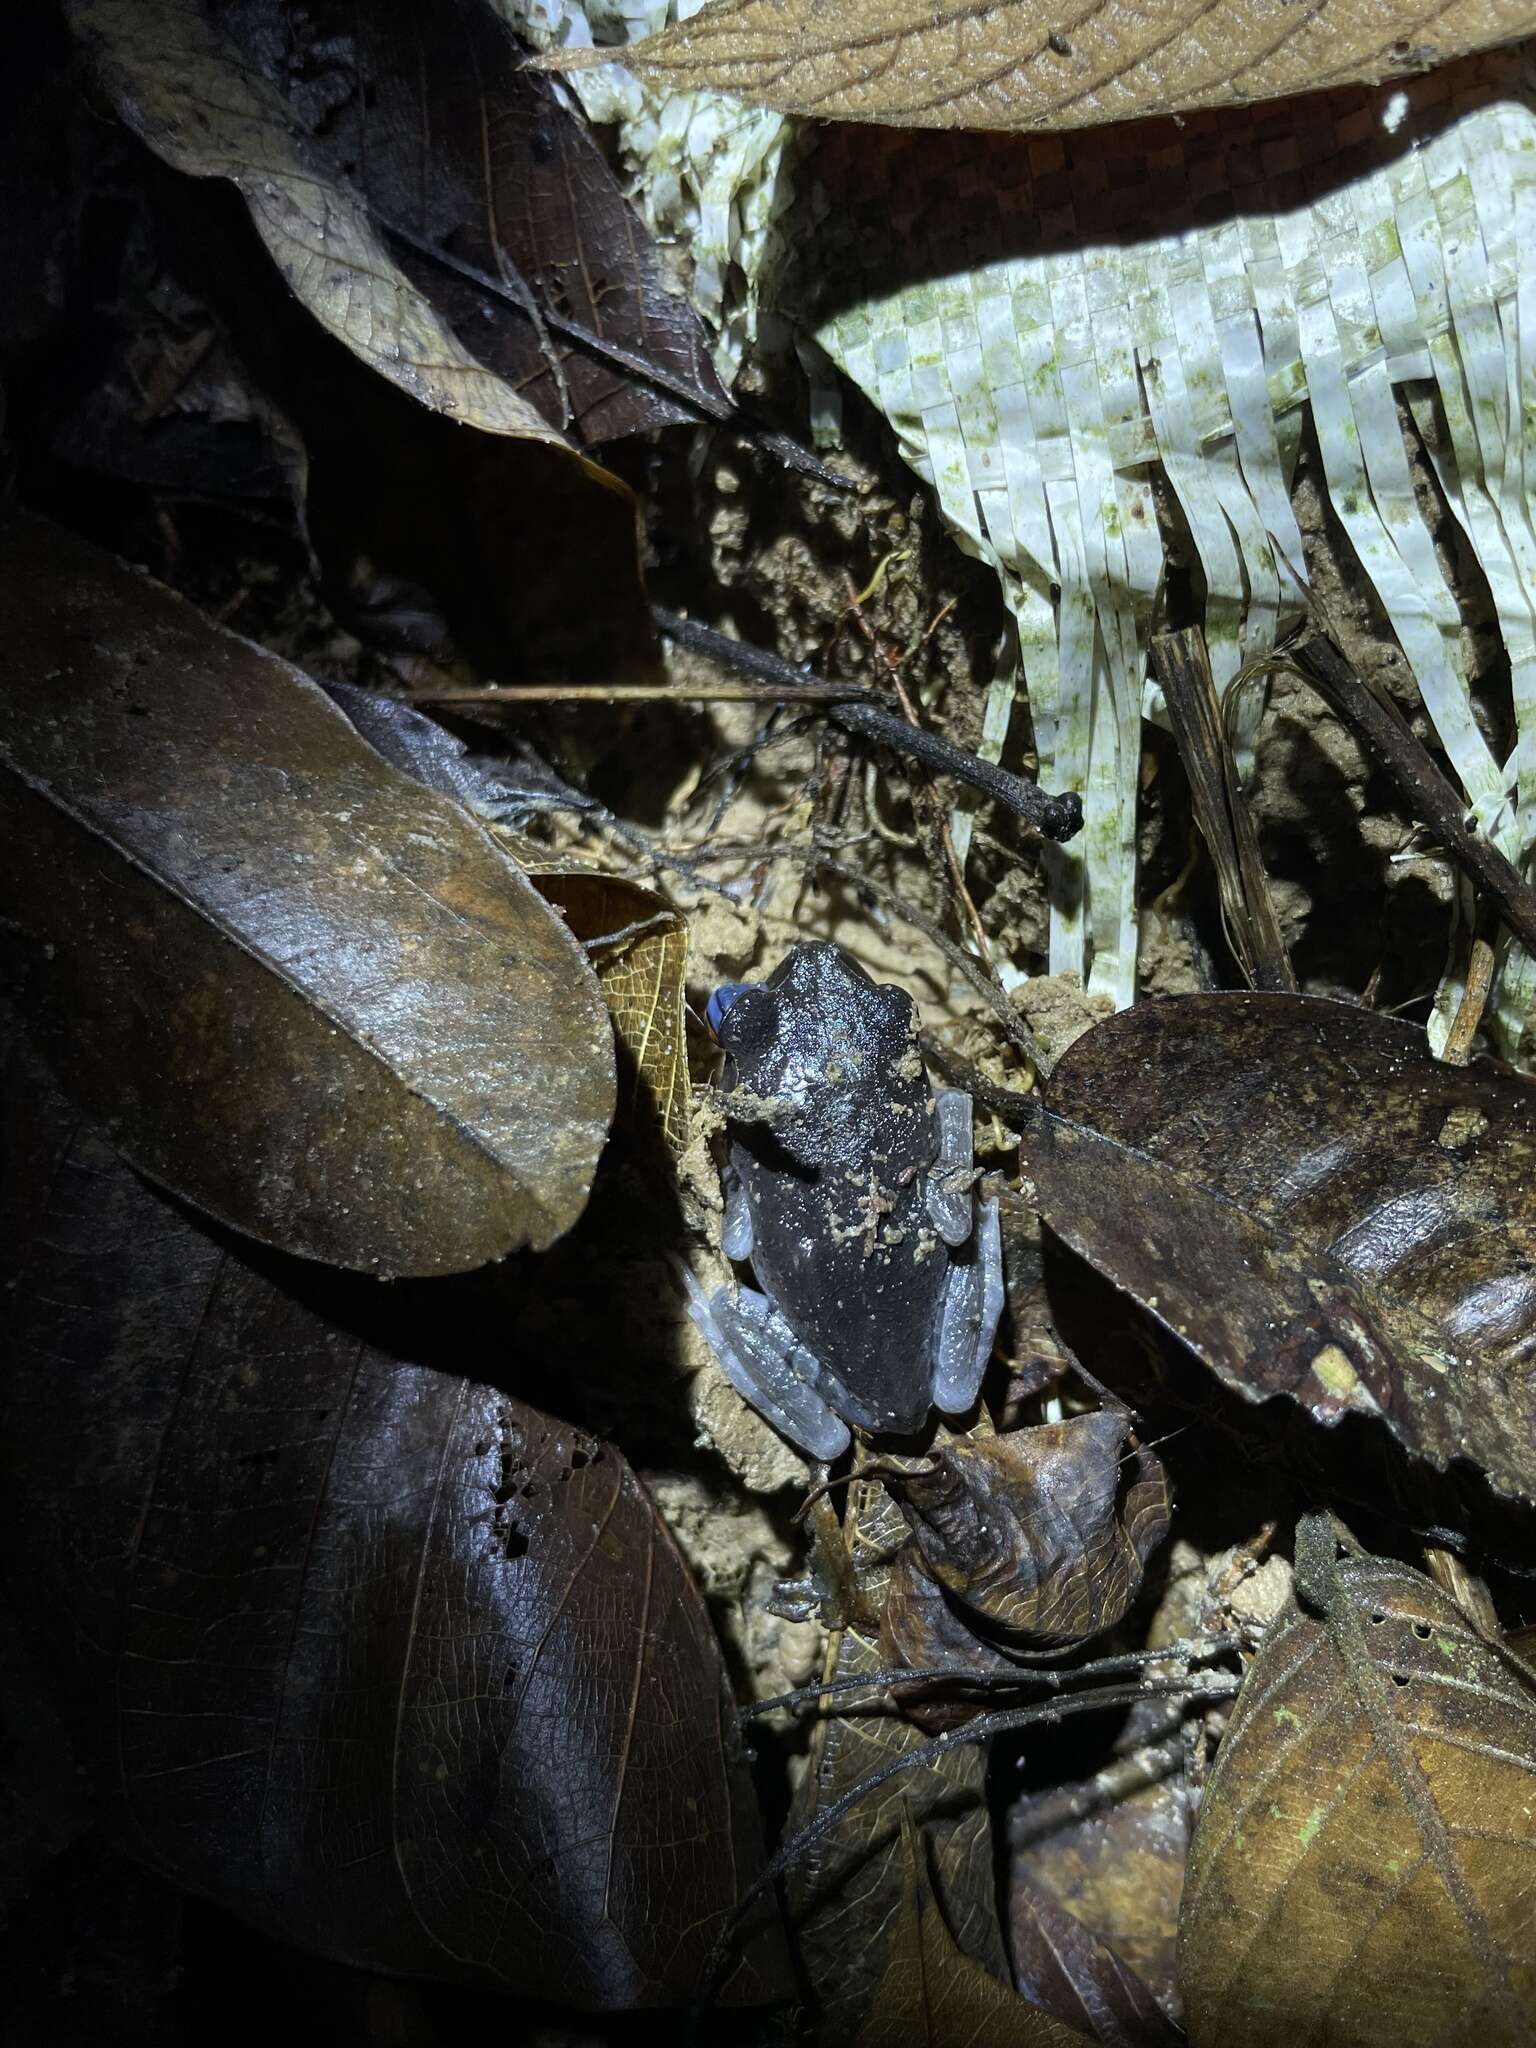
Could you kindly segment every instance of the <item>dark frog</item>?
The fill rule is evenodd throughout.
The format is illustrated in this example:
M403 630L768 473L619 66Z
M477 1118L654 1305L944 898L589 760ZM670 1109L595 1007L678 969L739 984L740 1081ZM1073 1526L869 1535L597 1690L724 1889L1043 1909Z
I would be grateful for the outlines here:
M758 1289L728 1286L708 1296L689 1279L690 1311L735 1387L782 1432L817 1458L831 1459L848 1446L850 1422L868 1433L911 1433L934 1406L955 1414L971 1407L990 1354L1004 1295L997 1203L975 1199L970 1099L962 1090L932 1090L917 1046L915 1008L903 990L876 982L831 943L796 946L766 983L722 987L708 1009L727 1059L723 1087L731 1139L721 1248L733 1260L751 1263Z

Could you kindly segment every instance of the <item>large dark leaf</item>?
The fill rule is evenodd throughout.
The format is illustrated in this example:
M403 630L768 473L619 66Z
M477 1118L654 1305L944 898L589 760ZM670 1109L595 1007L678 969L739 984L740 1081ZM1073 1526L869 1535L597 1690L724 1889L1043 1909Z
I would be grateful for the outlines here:
M723 1670L700 1598L651 1504L619 1453L490 1386L407 1362L325 1311L359 1303L391 1331L402 1325L370 1283L226 1245L149 1187L29 1068L13 1069L6 1095L3 1492L5 1589L41 1639L108 1815L134 1853L276 1933L352 1963L446 1978L482 1978L571 2004L621 2006L686 1999L760 1851ZM764 1980L741 1962L726 1995L756 1996Z
M684 916L655 892L503 831L497 837L509 845L546 899L556 904L591 954L625 1060L622 1116L637 1128L657 1131L680 1153L687 1145L690 1102L686 1048L685 997L688 933ZM409 775L491 818L499 809L501 785L494 767L470 754L466 744L414 706L346 684L330 683L326 690L383 756Z
M1050 1077L1051 1110L1026 1136L1023 1159L1050 1225L1241 1392L1256 1400L1289 1393L1325 1422L1351 1412L1383 1418L1407 1448L1442 1468L1460 1456L1476 1462L1503 1493L1536 1496L1536 1083L1485 1062L1465 1069L1437 1064L1416 1027L1348 1005L1287 995L1232 995L1166 999L1121 1012L1077 1040Z
M228 178L242 192L261 237L291 288L320 322L380 374L432 409L498 434L559 442L561 438L529 400L466 349L447 320L392 259L361 198L320 164L281 98L209 24L195 0L69 0L68 16L124 118L164 159L193 176Z
M664 273L657 251L585 126L534 72L488 0L455 0L425 11L412 0L371 0L365 9L326 0L298 9L274 0L212 0L205 21L189 0L72 0L72 18L98 54L118 106L153 148L181 169L235 180L275 256L311 309L397 382L423 328L438 320L481 377L584 445L677 421L730 414L698 317ZM372 265L334 246L332 221L353 222L355 237L376 236L417 296L392 288L373 317L338 322L333 308L380 301Z
M615 1083L611 1027L591 967L521 873L462 809L388 767L307 677L210 625L170 591L42 522L18 513L0 526L0 604L8 623L8 683L0 705L0 808L10 849L0 873L0 905L37 945L28 987L51 1060L139 1166L217 1217L288 1250L385 1273L467 1270L522 1244L547 1245L581 1213L612 1111Z

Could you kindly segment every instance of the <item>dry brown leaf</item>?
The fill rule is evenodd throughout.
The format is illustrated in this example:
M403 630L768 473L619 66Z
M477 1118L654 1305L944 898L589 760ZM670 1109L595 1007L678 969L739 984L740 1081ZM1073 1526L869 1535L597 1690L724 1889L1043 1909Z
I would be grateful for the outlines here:
M630 69L675 86L718 89L785 112L915 127L1005 130L1077 126L1226 105L1419 72L1449 58L1536 31L1536 10L1525 0L1309 0L1146 0L1138 6L1070 0L1046 8L1008 0L716 0L685 22L623 53ZM551 59L556 68L574 69L612 55L584 53Z
M960 1951L946 1927L931 1892L914 1823L904 1809L901 1834L906 1887L885 1970L854 2048L1073 2048L1091 2038L1038 2010Z
M1196 1824L1181 1919L1180 1972L1187 2028L1195 2048L1278 2048L1321 2039L1358 2048L1424 2048L1445 2043L1528 2043L1536 2039L1536 1956L1529 1937L1536 1872L1536 1703L1513 1657L1486 1642L1431 1580L1402 1564L1361 1553L1329 1516L1308 1516L1297 1533L1296 1600L1275 1622L1236 1702Z
M564 439L517 390L470 355L429 300L390 258L358 194L317 166L293 115L280 96L203 17L191 0L70 0L69 18L122 117L161 158L191 176L227 178L240 190L263 241L294 292L321 324L380 375L435 411L491 432L565 445Z
M1029 1992L1017 1922L1025 1898L1045 1898L1065 1910L1136 1972L1168 2010L1176 2010L1175 1957L1178 1917L1190 1831L1179 1738L1175 1735L1113 1757L1096 1776L1040 1790L1015 1811L1011 1824L1011 1906L1014 1953L1022 1987Z

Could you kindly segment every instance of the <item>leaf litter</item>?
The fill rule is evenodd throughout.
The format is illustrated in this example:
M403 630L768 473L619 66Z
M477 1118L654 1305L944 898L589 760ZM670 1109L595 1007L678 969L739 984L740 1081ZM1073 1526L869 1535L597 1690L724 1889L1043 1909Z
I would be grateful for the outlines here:
M397 777L370 829L388 835L435 789L456 823L454 844L495 844L563 906L562 955L585 974L586 1017L599 1019L594 971L618 1036L618 1109L589 1201L541 1258L481 1275L479 1296L448 1279L365 1301L353 1290L336 1315L313 1316L323 1268L258 1253L112 1170L110 1152L90 1140L89 1166L155 1218L106 1283L80 1288L93 1254L110 1264L111 1223L51 1233L83 1262L27 1290L25 1425L18 1442L53 1432L52 1458L72 1457L72 1420L92 1388L84 1373L46 1378L64 1360L111 1358L84 1428L112 1431L114 1458L138 1454L132 1339L164 1328L175 1291L160 1295L173 1269L190 1305L215 1255L229 1307L245 1312L228 1338L215 1297L206 1356L173 1345L157 1368L179 1359L185 1411L169 1427L164 1500L172 1513L130 1540L140 1561L174 1559L174 1519L188 1503L218 1524L224 1511L277 1517L279 1505L260 1491L260 1474L286 1474L297 1448L253 1422L220 1361L278 1371L266 1332L301 1331L289 1349L362 1357L368 1385L410 1387L410 1404L348 1413L380 1474L409 1474L443 1444L439 1469L456 1568L486 1544L472 1611L543 1569L543 1480L569 1495L607 1435L658 1458L664 1473L707 1414L720 1461L770 1487L798 1467L659 1333L666 1296L664 1253L699 1242L719 1215L709 1207L708 1039L699 1020L712 986L766 968L793 938L834 934L918 994L926 1021L975 1099L991 1179L1013 1175L1009 1132L1023 1129L1025 1186L1041 1195L1047 1231L1031 1213L1008 1237L1013 1328L1004 1339L1009 1369L969 1428L897 1450L875 1445L842 1523L824 1494L811 1506L817 1532L808 1585L779 1598L832 1630L821 1686L802 1686L759 1729L758 1783L772 1805L794 1773L797 1732L808 1721L817 1760L789 1818L780 1863L802 1966L822 2004L822 2039L927 2039L935 2043L1010 2038L1168 2039L1181 1985L1167 1960L1192 1811L1200 1827L1226 1796L1223 1757L1309 1797L1310 1768L1240 1706L1223 1742L1225 1703L1295 1641L1287 1611L1255 1652L1273 1605L1242 1610L1220 1589L1244 1570L1285 1578L1289 1527L1329 1495L1336 1468L1319 1447L1352 1429L1402 1444L1437 1513L1389 1487L1359 1511L1372 1548L1318 1563L1312 1522L1296 1542L1300 1623L1338 1634L1344 1622L1329 1571L1356 1588L1391 1581L1419 1621L1433 1609L1470 1676L1454 1733L1517 1754L1519 1726L1500 1724L1479 1689L1492 1684L1486 1652L1521 1705L1524 1677L1490 1638L1494 1614L1522 1612L1519 1572L1529 1545L1460 1523L1466 1493L1434 1492L1434 1466L1488 1477L1515 1500L1528 1492L1523 1357L1523 1083L1477 1064L1448 1080L1411 1026L1347 1011L1343 1052L1314 1022L1318 1006L1266 1007L1258 999L1197 997L1185 1038L1155 1004L1099 1028L1059 1057L1091 1012L1013 975L1013 961L1043 966L1043 888L1028 839L998 809L979 806L946 851L944 810L846 728L773 703L690 711L541 710L534 685L486 716L477 744L503 757L491 767L422 719L416 756L392 760L419 787L403 798ZM700 1911L711 1930L750 1881L753 1821L689 1835L691 1872L667 1863L667 1801L678 1782L717 1784L705 1698L724 1698L685 1572L661 1565L654 1519L627 1495L628 1564L604 1546L601 1515L591 1554L592 1596L605 1618L585 1633L595 1643L614 1614L636 1670L661 1654L692 1703L662 1744L692 1730L704 1777L673 1750L652 1768L633 1754L619 1773L620 1849L602 1882L603 1915L583 1920L581 1940L543 1917L544 1891L567 1881L589 1902L599 1887L586 1849L552 1832L553 1877L514 1802L522 1785L555 1788L551 1812L561 1813L575 1775L616 1796L604 1711L665 1694L665 1686L632 1692L607 1662L582 1665L579 1631L559 1738L565 1771L546 1776L535 1730L498 1717L477 1693L467 1720L434 1721L449 1662L435 1668L422 1713L437 1733L451 1728L448 1776L398 1781L394 1796L424 1797L430 1821L409 1837L401 1862L473 1968L593 2004L620 2005L696 1992L712 1935L672 1959L632 1946L665 1938L672 1907L643 1934L629 1907L692 1877L707 1895ZM935 648L956 646L925 584L917 617L885 612L879 570L857 557L852 614L869 659L848 660L848 611L828 572L824 587L784 582L749 637L767 639L770 620L789 664L854 676L954 744L1002 748L977 730L967 664L929 670L920 689L929 631ZM1281 1943L1250 1943L1234 1974L1198 1895L1208 1869L1196 1852L1185 1913L1185 2021L1196 2039L1226 2039L1249 2011L1245 1979L1267 2013L1313 1993ZM1519 1888L1496 1875L1480 1933L1463 1897L1449 1899L1443 1970L1486 2039L1525 2039L1527 1992L1518 1971L1499 1979L1500 1915ZM205 17L253 37L244 45L255 76L340 111L333 136L294 130L300 153L355 132L353 95L368 74L352 45L328 69L324 49L306 43L298 72L261 43L271 11L224 7ZM1143 763L1170 892L1157 915L1230 976L1198 859L1182 875L1180 785L1154 747ZM479 258L455 269L382 199L368 224L379 248L440 320L453 362L453 325L428 278L448 271L486 302L508 297L489 290ZM35 1609L52 1586L90 1584L69 1534L19 1471L17 1571L40 1570ZM590 474L569 460L559 293L545 293L536 261L515 267L554 322L534 375L546 431L525 440L539 458ZM75 986L109 1017L115 937L104 923L56 921L75 950ZM175 1782L203 1753L182 1726L129 1731L130 1743L162 1741L169 1782L140 1787L153 1824L196 1788ZM1337 1902L1325 1826L1314 1830L1281 1911L1323 1915ZM716 1561L706 1582L735 1660L737 1692L764 1688L739 1628L745 1599ZM1283 1451L1271 1408L1223 1403L1215 1376L1300 1397ZM251 1899L233 1804L223 1817L215 1895ZM1361 1997L1334 2007L1369 2044L1404 2021L1400 2004ZM149 1584L134 1627L171 1631L193 1591ZM502 1948L481 1941L487 1901L513 1897L533 1918ZM413 1952L405 1930L364 1917L366 1958L399 1968ZM675 557L652 546L660 597L672 612L701 602ZM1214 1369L1205 1408L1178 1407L1171 1390L1190 1385L1177 1332ZM346 1527L356 1463L340 1455L317 1528ZM338 1908L304 1843L298 1845L294 1897ZM435 1433L441 1398L460 1386L475 1440ZM289 813L272 812L250 859L279 869ZM764 1976L725 1977L722 1996L784 1992L770 1960ZM1270 1865L1233 1878L1245 1913L1260 1910ZM178 801L194 811L208 746L176 777ZM553 1446L551 1471L518 1465L518 1432ZM401 589L397 615L408 625L445 571L440 558L423 593ZM592 403L620 408L657 380L618 377L614 391ZM427 686L499 682L454 651L455 673ZM755 615L759 568L748 556L738 628ZM416 1530L443 1526L408 1513L386 1539L409 1551ZM1174 1627L1172 1590L1191 1580L1207 1589ZM1294 899L1282 881L1274 899L1285 942L1293 945ZM1047 1109L1028 1108L1026 1061L1037 1055ZM702 2020L706 2034L736 2039L734 2005ZM301 1931L344 1953L352 1937L318 1921ZM210 1449L216 1424L250 1433L228 1456ZM1123 1291L1119 1305L1064 1245L1074 1245ZM214 1631L238 1632L239 1612L208 1598ZM604 1407L619 1419L583 1434L569 1416ZM1057 1514L1040 1513L1039 1491L1058 1463ZM1273 822L1257 804L1261 860L1274 858ZM495 1323L463 1319L465 1301L497 1304ZM1285 1309L1309 1342L1288 1345L1277 1336ZM318 1553L300 1575L312 1588L333 1561ZM1315 956L1296 954L1304 987L1319 985ZM1008 763L1027 768L1028 735L1014 734ZM487 1360L517 1374L515 1392L493 1383ZM378 62L384 84L412 32ZM1425 1836L1426 1809L1407 1801L1410 1826ZM727 1714L715 1712L721 1754L731 1749ZM1432 2032L1445 2006L1409 2014ZM1230 1878L1226 1851L1211 1851L1218 1881ZM37 919L40 876L21 907ZM1072 1296L1097 1302L1097 1330ZM390 434L372 476L387 479ZM599 574L613 547L593 537ZM80 1218L127 1212L93 1210L80 1192ZM602 1343L587 1318L611 1317Z

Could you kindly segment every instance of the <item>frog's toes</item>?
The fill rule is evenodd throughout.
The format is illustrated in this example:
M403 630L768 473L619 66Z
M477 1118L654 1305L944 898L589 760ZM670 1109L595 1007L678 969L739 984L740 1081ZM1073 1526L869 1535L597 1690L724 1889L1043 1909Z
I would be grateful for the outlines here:
M790 1440L814 1457L827 1462L849 1448L850 1430L815 1391L820 1368L814 1354L798 1342L783 1317L766 1296L748 1288L722 1288L708 1295L685 1269L689 1316L705 1336L723 1372L743 1397Z
M945 1414L962 1414L974 1404L993 1346L1004 1300L1004 1288L1000 1222L997 1201L993 1198L976 1205L973 1241L953 1257L942 1303L932 1387L933 1403Z
M926 1178L925 1205L930 1222L942 1241L952 1248L963 1244L971 1235L973 1224L973 1162L972 1099L964 1090L939 1088L935 1095L939 1150Z
M741 1177L728 1168L724 1180L724 1211L722 1223L721 1248L725 1256L734 1261L743 1262L750 1258L754 1237L752 1215Z

